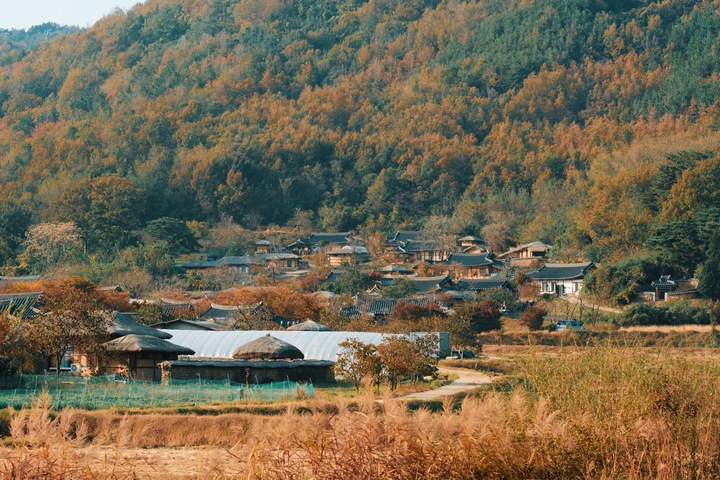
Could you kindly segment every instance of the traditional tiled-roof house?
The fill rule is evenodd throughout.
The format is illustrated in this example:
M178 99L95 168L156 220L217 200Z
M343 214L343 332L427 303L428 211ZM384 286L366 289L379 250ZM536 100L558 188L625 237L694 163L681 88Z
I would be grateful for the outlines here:
M668 301L673 300L687 299L692 298L698 294L697 287L697 279L687 279L683 280L677 279L673 280L670 275L663 275L657 280L652 281L650 285L654 290L653 298L655 301L666 300Z
M539 270L527 273L527 276L533 280L539 287L540 294L573 295L578 295L582 292L582 288L584 277L590 270L596 268L592 262L585 262L583 263L559 264L546 264Z
M386 254L393 255L405 262L413 262L425 260L431 262L437 262L445 260L450 252L445 246L440 245L432 232L408 231L401 230L396 232L395 236L387 241L385 245L385 250Z
M404 275L410 275L414 273L414 271L401 265L388 265L381 268L380 271L383 276Z
M475 292L478 292L495 288L503 288L508 289L510 288L510 284L507 279L496 276L471 279L461 279L455 282L455 288L459 290Z
M258 265L258 261L252 257L248 256L225 256L216 262L216 268L225 268L234 273L247 274L251 274L251 267L254 265Z
M445 268L447 273L451 273L454 278L479 278L489 276L500 272L505 269L504 263L495 259L494 254L490 253L480 253L476 254L462 253L454 253L449 256L447 260L435 266L438 269L441 265Z
M299 239L287 246L288 249L300 255L305 254L314 253L320 251L328 251L340 249L345 246L360 244L360 239L354 236L352 232L347 232L333 232L313 233L308 237Z
M330 266L337 266L345 264L355 264L367 262L369 260L369 256L367 248L362 246L349 245L327 252Z
M279 271L298 269L300 258L298 255L291 253L269 253L256 256L258 262L268 268Z
M449 275L440 275L432 277L419 277L412 275L403 275L396 277L383 277L377 280L381 286L387 287L393 285L396 280L402 279L403 281L410 280L415 288L415 295L431 295L441 291L447 285L451 282Z
M462 253L469 253L474 254L487 252L487 246L481 238L469 235L458 240Z
M31 292L29 293L0 294L0 314L5 314L17 317L28 318L32 318L39 314L39 310L35 307L43 292Z
M544 262L551 247L541 242L533 242L512 249L497 256L498 259L508 260L511 267L512 266L523 266L527 267L536 265L540 262Z
M436 305L441 308L444 306L434 297L426 297L424 298L383 299L375 299L373 300L359 299L353 306L343 307L340 310L343 315L349 318L360 318L363 314L378 320L383 320L391 315L395 307L399 304L411 304L423 307L428 307L432 305Z
M290 270L298 268L300 257L292 253L264 253L253 256L227 256L217 260L207 260L195 261L187 263L181 266L186 270L202 273L208 272L215 273L225 270L235 274L247 275L253 273L253 268L259 269Z

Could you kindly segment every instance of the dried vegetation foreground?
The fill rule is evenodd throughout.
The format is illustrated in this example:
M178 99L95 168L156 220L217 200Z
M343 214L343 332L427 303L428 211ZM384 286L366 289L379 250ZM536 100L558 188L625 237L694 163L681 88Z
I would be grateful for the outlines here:
M388 399L379 405L370 395L357 399L318 399L290 404L279 414L226 413L217 415L141 414L135 415L67 410L56 414L41 404L30 410L9 412L11 434L0 453L0 478L280 478L295 479L542 478L648 478L659 479L720 477L720 368L715 358L686 357L638 348L600 347L549 357L539 355L521 360L519 374L506 376L493 387L457 402L448 400L442 405L408 409L406 404Z

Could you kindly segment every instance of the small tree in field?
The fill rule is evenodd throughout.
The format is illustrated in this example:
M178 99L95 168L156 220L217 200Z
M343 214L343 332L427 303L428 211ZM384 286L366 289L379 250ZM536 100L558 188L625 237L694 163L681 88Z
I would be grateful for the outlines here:
M475 333L488 332L494 330L499 330L502 326L501 319L502 315L495 300L488 299L477 302L468 302L456 308L453 317L461 322L468 323Z
M530 331L536 331L542 328L543 323L546 316L548 312L545 308L539 305L531 305L523 312L520 318L520 323L528 327Z
M45 355L53 356L57 359L58 375L63 357L72 349L85 353L99 353L101 343L107 339L108 329L111 324L110 312L103 309L95 294L95 285L88 281L79 279L70 279L62 282L44 292L41 308L42 313L31 320L25 333L26 345Z
M342 348L338 354L335 366L336 373L350 380L358 392L365 378L371 377L374 383L378 383L382 367L376 345L366 344L360 341L354 339L350 339L338 344Z
M405 377L411 377L415 380L427 375L433 375L436 371L436 363L435 352L437 348L437 338L433 335L424 335L413 340L405 336L395 336L386 338L377 348L379 353L385 375L390 384L391 390L396 390L401 379Z

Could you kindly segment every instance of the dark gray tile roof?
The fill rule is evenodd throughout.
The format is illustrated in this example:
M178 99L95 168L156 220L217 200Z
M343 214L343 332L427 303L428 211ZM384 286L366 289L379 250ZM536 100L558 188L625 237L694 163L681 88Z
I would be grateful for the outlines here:
M670 275L662 275L659 280L652 281L651 286L655 288L671 288L675 286L676 282L670 279Z
M354 240L351 232L333 232L321 233L315 232L308 237L299 239L288 246L292 247L304 245L313 246L336 243L350 243Z
M552 247L541 242L538 241L516 247L498 255L499 258L503 258L511 256L522 251L526 249L530 251L543 252L548 252Z
M42 292L31 292L29 293L5 294L0 294L0 313L6 313L16 315L21 313L23 318L33 318L40 312L34 307L42 295Z
M192 261L182 265L183 268L197 269L208 268L214 268L218 266L218 262L213 260L195 260L197 261Z
M497 277L486 277L488 278L472 279L461 279L456 282L457 289L464 290L478 291L496 288L508 288L510 284L506 279Z
M400 265L388 265L380 269L381 272L385 272L405 274L410 274L414 271L412 270Z
M414 252L433 251L438 249L438 246L436 242L431 240L409 240L403 244L398 248L403 252L411 253Z
M527 273L527 276L535 280L562 280L579 279L584 277L590 269L594 268L594 264L591 262L586 262L582 263L562 264L547 264L537 271Z
M449 276L443 275L444 276L428 277L404 277L414 282L414 284L418 293L430 293L439 290L442 285L447 284L450 280Z
M409 241L417 239L420 236L425 232L419 231L401 230L396 232L395 236L386 243L389 245L402 244Z
M476 266L496 265L499 268L503 268L506 266L501 262L495 260L492 253L484 253L473 254L463 253L452 253L444 263L451 264L458 264L469 267Z
M265 254L258 254L256 257L260 260L264 261L281 260L296 259L300 258L299 256L291 253L269 253Z
M215 262L218 266L222 265L233 266L245 266L254 264L255 262L252 257L248 256L226 256Z
M412 304L424 307L433 304L439 304L436 298L406 298L404 299L380 299L360 301L358 304L341 308L341 313L348 318L358 318L364 313L373 316L386 316L390 315L397 304L402 303Z
M342 271L336 270L332 270L322 282L323 283L330 283L335 281L336 280L341 277L344 272Z

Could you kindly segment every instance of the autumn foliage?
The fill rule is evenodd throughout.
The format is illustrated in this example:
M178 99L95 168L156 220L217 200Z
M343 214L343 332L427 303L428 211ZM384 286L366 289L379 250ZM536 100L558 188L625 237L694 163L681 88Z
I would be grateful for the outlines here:
M273 313L284 317L302 321L306 319L318 319L322 307L312 295L299 293L284 286L274 287L246 287L219 293L216 299L217 303L225 305L250 305L262 302Z

